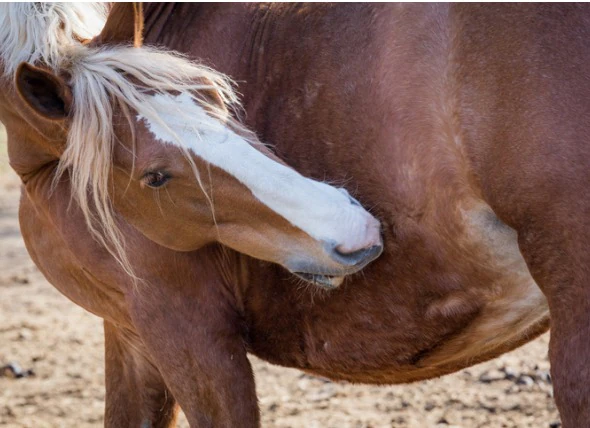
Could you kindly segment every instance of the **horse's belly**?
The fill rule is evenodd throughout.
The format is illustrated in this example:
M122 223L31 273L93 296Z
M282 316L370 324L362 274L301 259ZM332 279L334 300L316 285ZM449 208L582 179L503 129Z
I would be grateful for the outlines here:
M470 291L477 290L473 295L479 301L475 313L464 326L450 333L443 328L445 322L451 323L459 317L466 304L466 298L451 293L442 297L424 309L425 318L436 312L437 321L427 326L428 333L415 332L417 336L429 334L430 340L415 348L412 355L404 359L400 358L396 350L400 349L405 353L413 344L377 343L366 348L363 355L364 361L349 361L350 369L345 372L333 368L342 366L341 356L333 354L329 357L321 354L322 364L316 367L312 358L310 371L333 378L358 382L377 383L403 383L443 375L494 357L522 345L546 330L548 326L548 309L546 299L530 274L518 247L516 232L501 222L486 204L478 203L468 209L460 210L464 232L452 243L463 249L463 253L472 271L485 270L492 281L485 284L470 283L465 287ZM416 319L414 324L398 325L399 329L427 325L425 321ZM385 360L379 365L376 360L382 360L385 354L390 355L391 365ZM436 323L440 326L438 335L431 333ZM382 341L387 339L387 333L380 332ZM347 354L345 349L337 349L341 355ZM352 341L356 333L350 332ZM400 338L392 333L391 338Z
M480 286L480 294L482 301L481 309L472 322L457 334L437 344L421 358L416 360L414 366L409 368L408 375L413 374L418 378L428 377L454 371L494 357L513 349L536 337L548 328L549 311L546 298L532 277L518 246L516 231L500 221L488 205L482 202L477 202L468 208L460 210L464 232L462 238L465 247L474 249L470 255L474 268L484 269L493 273L493 282ZM449 304L455 304L451 298ZM451 313L453 308L447 308Z

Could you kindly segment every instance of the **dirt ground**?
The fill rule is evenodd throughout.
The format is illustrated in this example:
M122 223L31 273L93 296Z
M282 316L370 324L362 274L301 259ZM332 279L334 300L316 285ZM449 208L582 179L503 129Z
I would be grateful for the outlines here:
M559 427L559 419L552 397L547 354L548 334L539 339L494 361L476 366L443 378L409 385L380 387L334 383L306 375L294 370L275 367L252 357L264 427L403 427L414 428L443 427ZM0 367L15 362L24 370L32 370L32 376L16 378L9 369L0 370L0 426L15 427L98 427L103 425L104 388L103 338L101 321L70 302L45 281L28 257L18 230L17 205L20 191L17 178L5 167L6 152L0 141ZM182 419L180 425L187 428L186 420Z

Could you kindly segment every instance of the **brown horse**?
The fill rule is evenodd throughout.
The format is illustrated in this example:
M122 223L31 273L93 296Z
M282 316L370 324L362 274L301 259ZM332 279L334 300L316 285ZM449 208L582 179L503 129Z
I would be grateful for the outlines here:
M8 79L3 80L0 119L8 125L10 161L25 183L20 222L31 255L51 282L75 302L105 319L106 350L107 426L170 426L179 403L193 426L257 426L259 417L247 351L271 362L338 379L371 383L402 383L441 375L494 357L536 337L552 322L551 359L556 398L565 427L581 427L590 422L590 343L590 253L584 247L589 238L590 198L584 196L590 173L590 153L584 142L590 132L590 66L590 10L582 6L494 5L209 5L147 4L143 12L128 5L114 6L100 36L87 45L76 42L82 35L55 36L56 49L26 58L42 67L15 64L9 50L2 46L5 75L15 71L16 86ZM380 244L376 223L354 200L320 182L302 178L275 157L227 114L234 93L217 73L167 53L137 45L148 44L179 50L240 82L246 121L264 141L274 143L274 153L305 176L344 184L382 223L384 254L361 273L342 280L377 256ZM289 271L323 287L340 287L327 291L296 286ZM72 26L51 26L61 33Z

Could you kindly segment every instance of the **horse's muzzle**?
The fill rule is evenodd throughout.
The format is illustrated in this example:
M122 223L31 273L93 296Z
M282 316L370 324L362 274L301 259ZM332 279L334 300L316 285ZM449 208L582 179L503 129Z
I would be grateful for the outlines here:
M328 268L313 264L307 263L299 263L293 266L291 270L293 274L309 283L328 289L336 288L342 283L345 276L359 271L381 255L383 251L383 246L382 241L378 244L349 253L343 253L337 249L337 245L328 243L324 246L326 251L330 257L336 264Z

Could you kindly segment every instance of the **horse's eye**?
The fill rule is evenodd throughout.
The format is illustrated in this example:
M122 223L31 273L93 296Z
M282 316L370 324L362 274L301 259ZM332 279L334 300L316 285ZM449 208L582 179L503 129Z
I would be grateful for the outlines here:
M152 188L157 188L163 186L170 179L169 175L163 172L149 172L143 176L143 180L146 185Z

